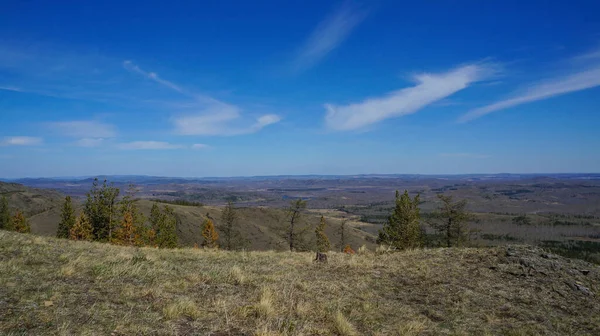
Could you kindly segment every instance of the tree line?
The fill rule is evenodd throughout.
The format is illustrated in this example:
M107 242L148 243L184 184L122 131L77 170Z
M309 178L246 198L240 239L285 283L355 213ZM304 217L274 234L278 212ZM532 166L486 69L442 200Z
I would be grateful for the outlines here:
M178 246L177 228L179 220L172 207L154 202L150 211L150 215L147 219L137 206L136 187L131 185L123 197L119 198L120 189L116 188L105 180L101 183L95 179L80 212L77 216L70 196L65 196L56 237L77 240L105 242L119 245L136 246L149 246L163 248L174 248ZM406 249L431 246L420 212L420 194L411 198L406 190L402 195L396 190L395 206L383 227L379 232L376 243L399 249ZM466 201L454 201L453 197L439 194L440 205L437 211L428 215L430 225L437 233L443 246L465 246L468 242L472 232L468 227L468 222L474 218L466 209ZM302 225L301 218L307 206L306 200L299 199L291 202L287 210L287 223L282 234L291 251L315 250L320 253L331 250L331 243L325 232L327 223L323 215L317 225ZM238 226L239 217L232 202L228 202L221 214L221 238L208 212L201 226L201 246L209 248L221 248L232 250L245 248L249 242L243 236ZM0 229L29 233L32 229L22 211L17 211L11 216L7 198L3 196L0 202ZM347 220L341 220L337 229L339 241L337 248L345 253L354 253L348 242L348 228ZM306 239L307 235L314 228L314 244L309 244Z

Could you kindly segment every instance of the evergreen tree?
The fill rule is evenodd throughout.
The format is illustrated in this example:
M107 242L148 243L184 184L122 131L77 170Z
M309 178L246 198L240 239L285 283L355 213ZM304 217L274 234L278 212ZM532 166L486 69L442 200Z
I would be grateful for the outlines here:
M151 227L155 232L158 232L161 219L162 215L163 216L157 202L154 202L151 209L149 219Z
M240 232L236 226L238 217L233 203L230 200L227 205L224 209L222 213L221 217L223 224L221 231L223 235L224 249L230 250L243 247L244 243L244 240Z
M343 252L347 244L347 224L348 220L347 219L343 219L340 223L340 225L338 229L338 233L340 237L340 241L338 246L342 252Z
M31 227L29 222L25 217L23 213L19 210L18 209L12 219L12 224L10 225L12 229L13 230L20 233L30 233L31 231Z
M328 238L325 232L326 222L323 215L322 217L321 215L320 224L315 228L316 242L317 252L325 252L329 251L331 246Z
M11 220L10 211L8 203L8 200L4 194L0 200L0 229L8 229L11 224Z
M288 208L289 224L288 233L287 235L290 251L294 251L298 246L299 241L302 237L303 231L296 229L301 216L302 211L307 207L307 203L301 199L299 199L291 202Z
M472 215L466 211L467 202L464 200L453 202L453 197L439 194L438 197L442 203L435 217L440 219L439 223L433 225L438 232L444 235L445 241L447 247L456 246L464 246L470 238L471 233L467 225L468 221L472 219Z
M97 178L93 182L92 188L87 194L87 198L84 207L84 212L92 227L94 240L103 241L110 241L112 237L112 233L115 225L117 209L116 200L119 194L119 189L115 188L108 184L105 179L101 186Z
M420 247L422 243L421 238L420 213L419 205L420 203L420 196L418 195L411 199L406 189L402 196L396 190L395 203L395 208L384 227L379 231L379 235L377 241L378 244L386 244L401 249Z
M119 203L119 211L121 215L121 222L113 229L111 241L116 244L134 246L143 245L144 240L148 241L147 233L147 229L145 225L145 217L139 210L137 204L137 200L135 197L137 191L135 185L131 184L130 185L126 195Z
M137 246L141 245L142 241L139 232L138 228L135 224L134 216L131 211L127 211L123 214L123 218L118 228L114 230L111 242L115 244L121 245L132 246Z
M177 218L172 208L166 205L163 210L162 215L159 221L158 230L156 233L156 237L157 245L161 248L173 248L177 247L178 243L177 230L176 232L177 224Z
M203 240L203 244L201 244L205 247L212 248L217 248L218 246L217 241L219 236L216 230L215 229L213 221L208 218L204 221L203 226L202 232Z
M66 196L61 213L61 220L58 226L57 235L58 238L69 238L69 232L75 223L76 220L73 207L72 205L72 201L70 196Z
M75 223L75 225L71 227L69 234L69 239L74 240L84 240L89 241L93 239L93 228L89 220L83 211L81 212Z

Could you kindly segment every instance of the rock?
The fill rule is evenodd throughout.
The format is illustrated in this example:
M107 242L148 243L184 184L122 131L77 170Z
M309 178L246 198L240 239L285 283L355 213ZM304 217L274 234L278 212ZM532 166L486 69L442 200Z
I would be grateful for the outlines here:
M506 252L506 256L511 257L511 256L515 256L517 254L515 250L512 248L508 248Z
M585 287L582 285L578 283L575 283L575 287L581 292L586 295L593 296L593 293L591 292L589 288Z
M44 301L44 306L47 307L53 306L53 301Z
M552 254L547 253L543 253L540 255L542 258L549 259L557 259L558 257Z

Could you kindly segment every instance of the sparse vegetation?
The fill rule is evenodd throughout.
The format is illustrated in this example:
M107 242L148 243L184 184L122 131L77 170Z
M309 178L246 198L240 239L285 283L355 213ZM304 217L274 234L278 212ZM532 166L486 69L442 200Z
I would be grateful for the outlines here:
M80 242L0 231L0 313L0 334L136 335L141 334L174 335L338 335L342 334L371 335L597 335L600 331L598 296L600 292L600 268L582 261L566 259L532 247L465 248L421 249L390 253L364 253L351 256L330 251L327 266L313 263L314 253L238 252L210 249L164 249L126 247L90 242ZM521 265L520 260L525 260L533 269Z

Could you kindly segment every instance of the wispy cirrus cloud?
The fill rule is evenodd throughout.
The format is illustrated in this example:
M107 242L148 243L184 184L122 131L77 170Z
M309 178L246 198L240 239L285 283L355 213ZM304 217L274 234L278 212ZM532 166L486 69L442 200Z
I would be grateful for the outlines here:
M442 74L421 74L413 77L417 85L392 92L385 96L367 99L361 102L341 106L330 104L325 105L326 110L325 123L331 129L341 131L358 130L390 118L403 116L412 114L433 103L449 96L468 87L474 83L488 79L498 71L498 67L493 64L473 64L462 66Z
M193 149L198 150L206 149L210 148L210 146L206 144L201 144L197 143L199 144L194 144L190 147Z
M272 114L267 114L252 118L242 115L240 107L220 101L209 96L193 93L181 86L160 77L156 73L143 70L138 66L130 61L125 61L123 64L126 69L143 76L192 99L191 101L184 104L178 104L183 106L186 111L181 113L177 116L172 118L175 133L181 135L230 136L254 133L259 131L269 125L279 122L281 119L278 115Z
M98 121L90 120L77 120L73 121L51 122L46 125L60 135L65 136L85 139L96 138L111 138L117 136L117 131L114 125Z
M166 150L183 148L183 145L172 144L168 142L156 141L134 141L132 142L119 144L117 147L124 150Z
M340 7L317 26L300 50L293 63L293 70L297 72L305 70L315 65L327 55L336 48L349 36L351 32L366 16L366 11L360 9L353 6L348 2Z
M10 136L8 137L4 137L1 142L0 140L0 145L7 146L27 146L40 145L43 141L43 139L39 137L21 136Z
M516 92L509 98L478 108L469 111L459 118L458 122L462 123L474 120L489 114L495 112L524 104L547 99L557 96L588 89L600 86L600 50L574 57L572 61L579 62L584 62L587 64L576 66L580 69L571 70L566 74L562 76L547 79L531 84Z

